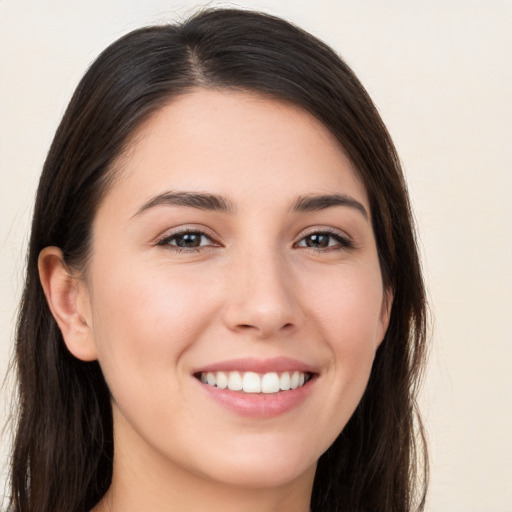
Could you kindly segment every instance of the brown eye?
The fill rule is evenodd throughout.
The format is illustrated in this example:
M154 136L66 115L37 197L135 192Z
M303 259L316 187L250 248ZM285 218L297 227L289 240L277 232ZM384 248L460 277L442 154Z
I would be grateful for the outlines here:
M175 236L174 239L176 241L175 245L179 247L188 248L199 247L201 244L201 240L204 236L197 233L187 233Z
M336 233L324 232L317 232L306 236L299 241L297 245L299 247L303 247L320 250L325 249L347 249L352 247L353 243L349 240Z
M205 246L212 245L212 240L205 234L199 231L184 231L184 232L172 234L158 242L158 245L163 246L170 246L179 249L196 249Z
M313 234L305 238L306 244L307 247L318 248L324 248L329 246L330 239L333 237L325 234Z

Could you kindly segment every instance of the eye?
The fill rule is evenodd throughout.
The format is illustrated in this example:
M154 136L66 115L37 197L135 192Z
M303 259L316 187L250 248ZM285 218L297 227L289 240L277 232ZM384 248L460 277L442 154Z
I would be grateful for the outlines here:
M198 230L185 230L180 232L171 234L158 241L157 246L169 246L179 252L188 250L195 251L200 250L201 247L216 245L211 238L203 232Z
M353 243L348 238L344 237L337 233L326 231L317 232L311 233L301 239L296 245L298 247L303 247L315 250L339 250L353 248Z

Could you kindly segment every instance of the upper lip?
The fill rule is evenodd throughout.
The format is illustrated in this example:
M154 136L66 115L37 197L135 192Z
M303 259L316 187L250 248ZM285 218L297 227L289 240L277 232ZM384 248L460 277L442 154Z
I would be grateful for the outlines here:
M266 359L260 359L259 358L242 358L220 361L200 367L194 370L194 374L209 372L223 371L228 372L230 371L253 372L261 374L272 372L298 371L306 373L318 373L318 369L311 365L295 359L287 357L278 357Z

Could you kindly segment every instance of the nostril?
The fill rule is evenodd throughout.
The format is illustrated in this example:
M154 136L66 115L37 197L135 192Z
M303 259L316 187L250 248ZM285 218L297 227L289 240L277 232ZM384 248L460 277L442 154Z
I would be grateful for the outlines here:
M238 326L239 328L244 330L253 329L258 329L255 325L247 324L239 324ZM282 329L289 330L293 328L293 324L291 323L286 323L280 328Z

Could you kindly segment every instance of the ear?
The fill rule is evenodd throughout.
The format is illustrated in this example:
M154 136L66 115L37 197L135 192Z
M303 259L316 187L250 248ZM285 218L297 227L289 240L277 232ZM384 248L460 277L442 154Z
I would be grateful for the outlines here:
M388 328L391 314L392 307L394 296L393 290L389 287L384 289L382 304L379 321L379 326L378 343L376 347L377 349L384 339Z
M96 349L92 334L91 314L89 298L85 284L64 262L62 251L56 247L47 247L39 253L38 266L40 280L51 312L61 331L68 350L77 358L84 361L91 361L97 358Z

